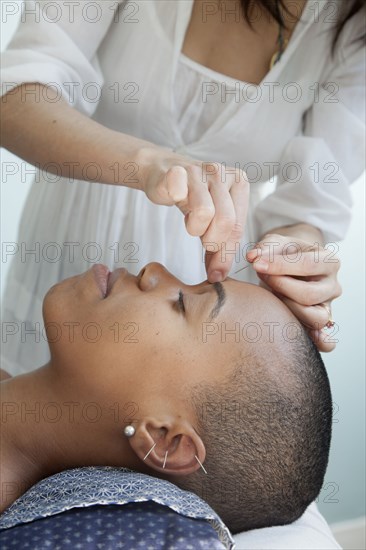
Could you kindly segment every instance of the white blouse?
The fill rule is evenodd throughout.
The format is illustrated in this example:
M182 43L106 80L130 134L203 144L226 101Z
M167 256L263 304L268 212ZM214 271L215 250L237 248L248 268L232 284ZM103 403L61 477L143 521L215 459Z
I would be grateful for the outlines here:
M193 6L193 0L115 1L70 3L41 1L25 1L21 23L2 60L2 94L23 82L54 83L66 99L79 110L115 130L140 137L198 159L237 164L246 169L255 195L261 184L278 176L276 191L256 208L255 216L257 237L275 226L305 221L322 229L328 241L343 239L349 223L351 202L349 186L363 171L365 94L364 77L364 49L350 42L363 30L364 18L359 14L346 24L335 58L330 55L331 28L335 21L336 2L308 0L282 59L268 73L259 86L240 82L202 66L180 53ZM43 4L47 8L43 14L40 9Z
M150 141L196 159L219 162L245 169L251 184L251 197L246 232L238 249L230 276L243 265L247 245L275 227L305 221L321 229L328 241L343 239L349 223L351 214L350 184L362 173L364 162L364 49L351 41L363 31L363 18L359 15L348 22L341 36L334 60L329 53L336 2L308 0L280 62L276 63L258 86L233 79L202 66L180 53L192 11L193 0L55 2L26 0L18 29L2 56L1 86L3 94L24 82L39 82L51 85L76 109L112 129ZM4 302L5 319L16 322L42 323L42 299L49 287L64 278L82 272L98 260L110 267L124 266L136 275L147 262L158 261L189 285L201 282L206 276L200 239L187 234L181 212L177 208L153 205L142 192L127 188L82 181L72 181L38 170L24 210L17 240L36 251L35 255L16 254L11 267ZM29 337L22 342L11 340L3 346L4 362L12 373L30 370L48 359L47 343L42 338L36 347ZM235 275L237 279L258 282L254 270L250 267Z

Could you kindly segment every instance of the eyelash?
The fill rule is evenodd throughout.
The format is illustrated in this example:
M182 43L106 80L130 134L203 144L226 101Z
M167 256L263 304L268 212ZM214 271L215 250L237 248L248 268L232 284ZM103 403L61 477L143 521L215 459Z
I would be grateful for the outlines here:
M184 298L183 292L180 289L179 292L179 297L177 303L178 303L181 310L185 313L185 307L183 298Z

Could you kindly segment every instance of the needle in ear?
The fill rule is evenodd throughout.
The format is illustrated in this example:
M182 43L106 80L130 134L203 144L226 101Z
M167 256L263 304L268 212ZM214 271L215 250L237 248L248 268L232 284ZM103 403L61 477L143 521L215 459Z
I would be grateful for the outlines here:
M169 451L166 451L164 459L163 468L165 468L167 458L168 452Z
M156 444L157 443L154 443L150 450L149 450L143 459L145 462L145 460L153 450L155 448Z
M206 475L207 473L207 472L203 465L197 456L196 454L195 457L200 466L204 472Z

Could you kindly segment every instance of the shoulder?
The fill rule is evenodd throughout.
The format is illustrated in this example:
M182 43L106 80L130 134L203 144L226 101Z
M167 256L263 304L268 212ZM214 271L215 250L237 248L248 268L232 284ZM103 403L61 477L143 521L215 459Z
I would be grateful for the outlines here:
M12 377L8 372L2 369L0 369L0 382L7 379Z

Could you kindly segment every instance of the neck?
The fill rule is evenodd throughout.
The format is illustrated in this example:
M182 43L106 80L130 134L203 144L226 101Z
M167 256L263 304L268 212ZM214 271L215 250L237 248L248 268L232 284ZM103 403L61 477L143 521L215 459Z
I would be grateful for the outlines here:
M63 470L76 467L96 465L123 466L144 472L123 433L123 405L102 401L97 393L91 394L89 388L86 396L77 377L64 376L49 363L30 373L5 380L1 384L1 423L1 512L30 487L43 478Z

